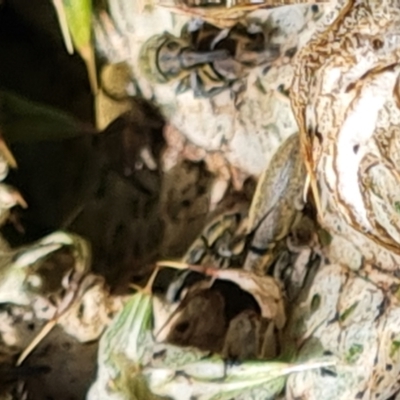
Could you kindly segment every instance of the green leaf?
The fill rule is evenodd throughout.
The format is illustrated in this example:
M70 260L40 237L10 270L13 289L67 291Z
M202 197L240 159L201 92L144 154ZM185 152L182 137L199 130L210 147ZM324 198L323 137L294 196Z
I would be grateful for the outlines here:
M98 90L96 66L94 50L92 42L92 0L52 0L57 13L61 31L63 36L67 50L71 55L73 52L72 43L85 62L91 87L94 94L96 94Z
M91 33L92 11L92 0L63 0L64 9L67 22L74 46L78 50L91 44Z
M357 306L358 304L358 302L357 302L353 304L340 315L339 320L342 322L344 322L353 312Z
M390 357L392 357L399 351L400 347L400 340L393 340L391 344L390 355Z
M145 349L143 345L144 336L149 331L152 313L151 295L143 292L138 292L131 298L120 313L116 317L103 336L100 341L99 354L111 359L115 354L118 360L118 354L125 352L129 352L129 358L137 367L142 363ZM129 344L129 351L125 348Z
M332 241L332 237L329 233L329 232L321 228L319 230L318 228L317 234L322 246L329 246Z
M314 312L318 310L320 306L321 302L321 296L317 293L312 297L311 304L311 312Z
M346 355L346 361L350 363L352 363L356 362L359 357L359 356L363 351L363 346L360 344L353 344Z
M7 143L26 142L34 142L42 140L59 140L76 137L82 134L82 128L79 122L70 115L52 107L31 101L14 93L10 92L2 91L0 95L0 124L3 135Z

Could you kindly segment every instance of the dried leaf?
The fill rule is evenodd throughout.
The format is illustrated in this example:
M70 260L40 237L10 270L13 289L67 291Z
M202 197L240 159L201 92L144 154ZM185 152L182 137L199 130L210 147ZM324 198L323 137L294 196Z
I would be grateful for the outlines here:
M278 328L279 330L285 325L286 320L283 295L279 286L275 279L269 276L260 276L251 272L238 269L219 269L208 267L190 265L189 268L194 271L201 272L216 279L221 279L230 281L236 284L245 291L249 292L255 299L259 305L263 317L273 320Z

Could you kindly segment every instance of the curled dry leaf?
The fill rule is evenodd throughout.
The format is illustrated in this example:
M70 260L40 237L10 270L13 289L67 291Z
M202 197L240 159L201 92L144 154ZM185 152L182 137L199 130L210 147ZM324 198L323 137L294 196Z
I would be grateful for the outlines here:
M225 301L223 297L218 291L203 289L196 287L196 289L191 288L190 292L187 293L176 312L176 316L172 320L167 338L167 342L182 346L194 346L202 350L217 352L221 350L226 330L226 318L224 314L225 305ZM168 329L168 325L164 328Z
M260 316L254 310L248 309L243 311L230 321L229 326L224 341L224 345L222 351L222 356L229 360L250 360L258 358L259 352L258 346L259 342L260 327Z
M269 276L261 276L249 271L247 271L236 269L219 269L208 267L190 265L189 268L194 271L201 272L216 279L228 280L236 284L242 289L250 293L260 306L262 316L274 321L278 329L282 329L286 322L285 308L283 295L278 283L275 279Z

